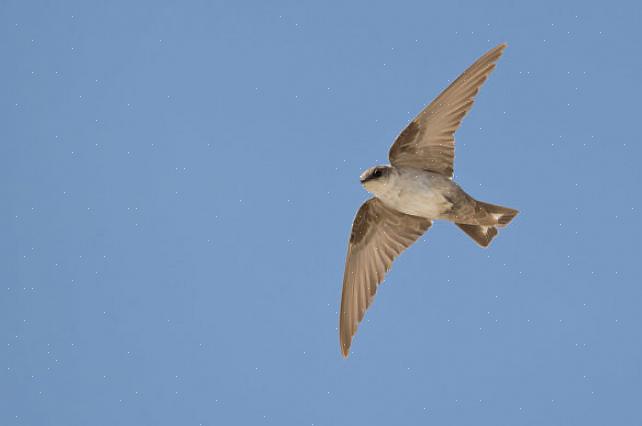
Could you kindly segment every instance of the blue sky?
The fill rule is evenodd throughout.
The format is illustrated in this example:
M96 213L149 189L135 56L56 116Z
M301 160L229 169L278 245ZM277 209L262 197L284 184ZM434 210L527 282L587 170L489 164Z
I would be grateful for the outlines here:
M639 119L641 12L638 2L217 2L197 1L31 2L7 0L0 3L0 142L0 229L0 425L356 425L422 424L563 425L639 424L642 378L640 238L641 228ZM346 243L354 213L367 196L357 176L368 166L386 162L389 144L415 114L481 54L502 41L510 45L457 134L456 179L473 197L520 209L521 215L484 251L452 224L439 223L398 259L358 332L350 359L340 357L337 324Z

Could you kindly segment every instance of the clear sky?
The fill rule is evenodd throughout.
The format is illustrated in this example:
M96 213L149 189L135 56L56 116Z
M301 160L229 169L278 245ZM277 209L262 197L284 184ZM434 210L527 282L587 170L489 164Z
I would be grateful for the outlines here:
M642 325L640 121L642 16L640 2L555 2L399 1L392 2L38 1L0 1L0 231L0 425L429 425L640 425L642 385ZM357 176L368 166L386 162L389 145L415 114L481 54L502 41L510 44L457 135L456 179L473 197L519 209L522 213L484 251L451 223L439 223L398 259L359 330L349 360L341 358L337 325L346 244L355 211L367 197Z

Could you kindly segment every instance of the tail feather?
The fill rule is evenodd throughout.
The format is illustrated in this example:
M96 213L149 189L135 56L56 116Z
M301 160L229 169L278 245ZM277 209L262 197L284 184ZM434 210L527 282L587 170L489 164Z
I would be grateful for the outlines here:
M518 210L506 207L495 205L488 203L477 201L477 205L487 212L487 213L493 217L496 226L501 227L505 226L519 213Z
M497 235L497 229L493 226L484 226L455 223L461 229L482 247L487 247L495 236Z
M482 215L479 220L483 225L455 223L461 229L482 247L487 247L493 239L498 233L497 228L506 226L518 214L518 210L483 202L477 201L477 209Z

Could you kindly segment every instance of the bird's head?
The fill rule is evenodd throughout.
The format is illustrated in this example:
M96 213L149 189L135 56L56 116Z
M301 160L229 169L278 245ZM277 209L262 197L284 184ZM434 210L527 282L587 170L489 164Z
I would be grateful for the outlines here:
M375 195L385 189L386 185L389 183L392 172L392 166L380 165L379 166L375 166L368 169L360 175L360 182L368 192L375 194Z

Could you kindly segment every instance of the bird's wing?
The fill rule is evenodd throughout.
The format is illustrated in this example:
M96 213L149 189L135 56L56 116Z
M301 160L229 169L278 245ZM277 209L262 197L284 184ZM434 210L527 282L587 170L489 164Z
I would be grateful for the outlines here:
M346 260L339 322L341 350L344 356L348 356L352 338L356 332L358 325L372 301L378 285L383 281L385 273L389 270L394 259L404 250L411 245L431 226L432 222L428 219L404 214L385 206L378 198L371 198L360 207L353 223Z
M435 100L421 111L399 135L393 144L389 152L389 158L392 165L414 167L442 174L452 178L454 157L454 134L463 118L473 105L474 99L480 88L495 67L495 62L499 59L507 45L500 44L482 56L441 93Z

